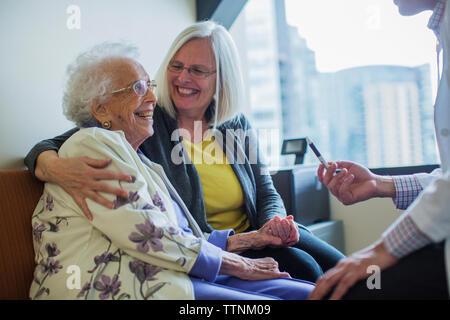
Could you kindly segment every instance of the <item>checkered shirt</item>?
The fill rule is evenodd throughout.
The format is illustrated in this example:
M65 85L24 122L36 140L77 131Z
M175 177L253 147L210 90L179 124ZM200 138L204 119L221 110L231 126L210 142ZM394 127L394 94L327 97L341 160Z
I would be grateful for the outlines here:
M436 5L430 18L427 25L429 29L433 30L439 40L439 33L440 23L442 19L445 9L446 4L446 0L439 0Z
M401 258L431 243L431 239L419 229L411 217L406 212L382 234L382 240L389 253L398 258ZM408 176L393 176L394 183L396 191L394 199L393 199L397 209L405 210L417 197L423 189L415 176L410 175ZM430 18L427 27L433 30L439 40L439 34L440 24L444 13L447 0L439 0L436 5Z
M397 209L405 210L416 198L423 189L416 177L413 175L405 175L401 176L392 176L394 183L396 192L394 199L393 199Z
M420 230L410 216L406 212L387 230L382 234L382 240L389 253L398 258L401 258L431 243L431 239ZM406 209L416 198L423 189L415 176L411 175L407 176L393 176L396 192L394 199L394 203L398 209Z

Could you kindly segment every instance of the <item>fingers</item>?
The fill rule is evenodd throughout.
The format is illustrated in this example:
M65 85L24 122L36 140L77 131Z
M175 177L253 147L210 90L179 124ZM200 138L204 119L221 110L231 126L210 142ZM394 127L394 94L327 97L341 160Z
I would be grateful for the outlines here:
M134 176L127 174L110 170L102 169L93 169L90 173L90 174L93 179L100 180L116 180L120 181L133 183L137 179Z
M93 179L100 180L115 180L127 182L134 182L136 179L136 177L121 172L117 172L110 170L103 169L110 164L112 160L110 159L99 160L86 157L82 157L81 160L83 161L93 169L88 173Z
M344 178L342 179L342 183L338 190L339 198L339 199L342 203L346 205L351 204L355 202L354 199L353 194L351 190L352 183L354 182L355 177L353 174L349 174Z
M124 189L117 187L114 186L104 182L91 182L90 187L93 191L106 193L107 194L111 194L124 198L128 198L128 192Z
M287 220L283 219L279 219L281 218L277 216L275 216L271 221L270 227L273 235L280 238L284 243L288 238L290 233L290 224Z
M326 168L321 164L319 166L317 172L318 180L322 183L326 185L328 188L328 186L332 180L336 177L342 177L346 175L339 174L343 171L348 174L349 169L353 164L352 162L344 161L337 161L335 162L328 162L328 169L324 169ZM341 169L341 171L339 172L335 172L339 169Z
M325 170L325 172L323 176L322 183L326 185L327 187L330 182L333 176L336 169L336 164L332 163L329 163L329 165L328 169Z
M339 282L339 283L334 290L332 296L331 294L330 300L337 300L342 298L348 290L350 288L355 284L358 279L350 275L346 275L345 274Z
M257 268L257 270L260 274L260 279L266 278L264 279L286 278L291 278L290 274L287 272L281 272L279 269L278 262L272 258L270 257L265 257L267 258L254 259L255 265Z
M290 232L290 223L286 220L283 219L278 225L280 237L284 243L289 238Z
M337 168L338 170L338 166L337 164L333 162L329 162L329 166L326 170L322 180L322 183L326 185L328 187L331 181L336 178L341 177L342 177L342 173L345 169L345 173L349 171L344 168L341 172L337 173L336 172Z
M114 202L107 199L102 196L98 193L96 192L90 191L86 197L100 204L109 209L113 209L114 207ZM128 194L127 197L123 197L126 198L128 198Z
M90 211L85 200L83 198L75 196L73 196L74 199L77 204L81 209L83 213L86 217L88 220L92 221L93 219L92 213Z
M323 175L322 179L322 183L328 188L330 192L344 204L351 204L355 202L353 198L354 198L353 193L351 190L355 181L355 175L349 172L350 163L343 161L339 161L336 163L331 163L325 174L323 174L324 170L317 171ZM338 168L342 168L340 172L336 174L335 171Z
M290 234L287 240L286 241L287 245L290 246L294 245L294 244L299 242L300 235L298 230L298 226L297 225L293 219L293 218L291 215L292 219L290 219Z
M324 167L322 164L320 164L317 171L317 174L319 182L323 183L323 177L325 168Z
M342 260L332 269L327 272L316 282L316 286L308 299L314 300L321 299L327 295L334 286L334 290L329 298L333 300L341 299L354 284L361 279L367 276L366 269L367 262L364 261L368 258L354 258L350 257Z
M347 177L348 171L348 170L344 168L341 172L333 176L327 185L327 187L330 191L333 194L337 196L339 193L339 189L342 183L344 178Z
M104 160L93 159L88 157L84 157L82 158L85 163L94 168L103 168L107 166L111 163L111 159L102 159Z
M264 228L268 227L268 233L273 236L279 238L281 241L281 246L290 246L298 242L299 238L298 227L294 220L294 216L290 215L282 219L277 215L264 225L260 230ZM271 245L277 245L274 240Z
M335 270L337 269L331 269L326 273L316 282L316 286L310 295L308 299L311 300L319 300L323 298L330 290L340 279L340 273Z

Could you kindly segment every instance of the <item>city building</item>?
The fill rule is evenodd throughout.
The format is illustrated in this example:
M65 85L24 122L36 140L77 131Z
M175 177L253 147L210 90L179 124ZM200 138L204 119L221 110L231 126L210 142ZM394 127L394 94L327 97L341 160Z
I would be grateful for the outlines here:
M247 110L254 127L258 129L261 149L273 166L293 164L293 159L289 156L280 157L282 140L309 136L317 145L326 159L333 160L344 159L358 162L371 167L412 165L437 162L433 123L433 114L429 65L412 67L381 65L364 66L346 69L331 73L321 73L317 71L314 51L308 48L306 39L301 36L301 31L287 23L284 0L249 0L239 20L245 37L244 54L246 79L250 106ZM317 159L309 151L305 158L305 163L317 163Z

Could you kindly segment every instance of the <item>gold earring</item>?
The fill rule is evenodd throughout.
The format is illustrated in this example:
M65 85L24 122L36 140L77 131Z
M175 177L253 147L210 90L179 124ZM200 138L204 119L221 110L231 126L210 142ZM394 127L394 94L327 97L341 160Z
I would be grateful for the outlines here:
M111 121L107 120L108 121L103 121L102 123L102 127L105 129L110 129L112 125Z

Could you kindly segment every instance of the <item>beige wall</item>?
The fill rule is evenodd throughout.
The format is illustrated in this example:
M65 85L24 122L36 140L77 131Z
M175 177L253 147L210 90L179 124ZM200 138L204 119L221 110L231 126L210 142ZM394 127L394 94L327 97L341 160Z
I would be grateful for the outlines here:
M350 254L369 245L379 238L384 231L400 216L403 211L396 209L391 198L379 198L373 199L349 206L345 206L330 194L330 203L331 219L336 220L342 220L344 225L344 234L346 254Z
M128 1L108 0L41 0L37 1L21 0L0 0L0 37L2 44L0 55L0 169L23 168L23 158L29 149L38 141L55 136L73 127L72 123L66 120L62 113L61 104L64 72L66 67L78 53L97 43L109 40L127 40L137 45L140 49L142 63L152 77L171 42L182 29L196 20L195 0L132 0ZM80 12L80 29L69 29L66 22L74 22L69 26L76 26L76 16L73 11L66 12L71 5L76 5Z

